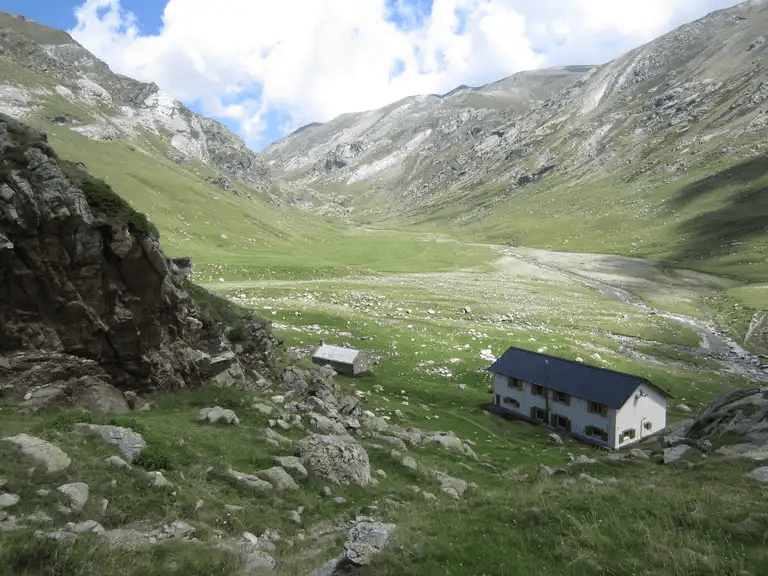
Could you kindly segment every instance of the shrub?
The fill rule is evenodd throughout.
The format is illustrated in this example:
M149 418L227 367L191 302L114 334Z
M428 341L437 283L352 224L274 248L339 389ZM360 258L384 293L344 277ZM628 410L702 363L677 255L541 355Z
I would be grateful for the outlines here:
M154 443L143 449L134 461L136 465L140 466L149 471L164 470L169 470L174 468L173 457L169 449L165 446Z
M57 413L49 422L48 427L62 431L69 431L77 423L84 423L93 421L90 412L83 410L66 410Z

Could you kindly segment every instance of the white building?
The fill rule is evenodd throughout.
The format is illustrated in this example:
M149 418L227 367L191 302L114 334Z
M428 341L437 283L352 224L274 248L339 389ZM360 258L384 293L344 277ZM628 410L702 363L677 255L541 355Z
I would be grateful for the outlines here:
M354 375L371 370L371 361L367 354L360 350L353 348L322 343L320 347L316 349L312 357L313 363L320 365L330 365L337 373L349 375Z
M624 447L662 430L666 425L667 398L669 394L645 378L518 348L512 346L488 369L494 376L494 408L569 434L591 443L613 449Z

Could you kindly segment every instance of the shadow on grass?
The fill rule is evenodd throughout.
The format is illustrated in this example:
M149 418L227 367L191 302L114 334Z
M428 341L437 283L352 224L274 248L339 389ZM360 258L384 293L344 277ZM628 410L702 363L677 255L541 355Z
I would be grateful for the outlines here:
M687 220L680 225L679 230L685 240L669 260L676 263L693 258L707 257L730 252L737 243L759 234L768 232L768 186L763 185L768 181L768 156L759 156L695 182L683 188L677 196L667 201L667 207L676 211L693 208L691 204L707 200L714 195L731 189L726 204L716 209L704 212ZM758 185L757 189L745 189L748 184Z

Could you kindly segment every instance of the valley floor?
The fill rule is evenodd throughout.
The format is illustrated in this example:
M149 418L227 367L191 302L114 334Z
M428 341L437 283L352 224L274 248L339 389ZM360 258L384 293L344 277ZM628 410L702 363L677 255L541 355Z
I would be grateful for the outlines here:
M679 398L684 410L702 407L713 395L750 382L768 381L768 368L758 356L750 352L715 321L708 303L740 285L735 281L686 270L668 268L654 261L608 255L557 252L502 246L482 246L497 255L492 264L446 272L371 274L312 280L268 280L208 283L208 287L225 293L241 305L253 308L272 320L276 331L284 335L288 344L305 355L322 339L374 350L381 359L381 371L407 377L407 366L402 366L402 357L412 358L411 370L422 374L459 379L482 368L512 344L647 376Z

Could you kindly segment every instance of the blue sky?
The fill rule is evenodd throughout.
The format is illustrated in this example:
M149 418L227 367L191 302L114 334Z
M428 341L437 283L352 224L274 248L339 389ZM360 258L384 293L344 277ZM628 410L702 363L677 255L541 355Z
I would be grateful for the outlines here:
M0 0L0 8L70 32L73 37L117 72L156 84L195 110L221 120L257 151L305 123L326 121L342 113L374 109L410 95L447 92L459 85L483 85L522 70L569 64L601 64L684 23L734 3L728 0L475 0L215 0Z

